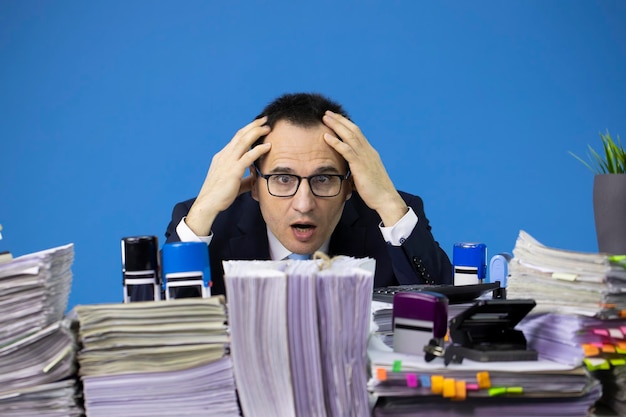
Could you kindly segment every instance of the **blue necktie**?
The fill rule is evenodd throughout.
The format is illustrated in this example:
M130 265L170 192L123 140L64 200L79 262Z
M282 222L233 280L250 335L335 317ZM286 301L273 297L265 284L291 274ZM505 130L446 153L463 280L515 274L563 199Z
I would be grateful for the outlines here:
M288 259L297 260L307 260L311 259L311 256L307 254L300 254L292 253L287 257Z

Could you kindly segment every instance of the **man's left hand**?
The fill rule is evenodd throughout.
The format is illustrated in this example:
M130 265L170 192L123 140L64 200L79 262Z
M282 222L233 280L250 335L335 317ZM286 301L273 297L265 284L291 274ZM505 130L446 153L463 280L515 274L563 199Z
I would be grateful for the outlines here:
M324 137L326 143L338 152L349 164L355 188L365 203L379 214L384 226L392 226L400 220L408 211L407 206L398 193L385 168L379 154L367 140L357 125L341 115L327 110L323 118L324 124L337 134L339 138L327 133Z

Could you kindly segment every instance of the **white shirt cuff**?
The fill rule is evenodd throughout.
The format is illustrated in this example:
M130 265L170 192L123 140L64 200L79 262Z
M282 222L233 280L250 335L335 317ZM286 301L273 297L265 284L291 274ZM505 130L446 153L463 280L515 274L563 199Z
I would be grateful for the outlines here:
M212 231L209 236L197 236L188 226L185 221L186 217L183 217L177 226L176 231L181 242L204 242L208 244L211 242L213 236Z
M394 246L401 246L413 231L418 222L418 217L410 206L408 211L395 225L388 227L384 227L381 221L379 225L383 237L386 242Z

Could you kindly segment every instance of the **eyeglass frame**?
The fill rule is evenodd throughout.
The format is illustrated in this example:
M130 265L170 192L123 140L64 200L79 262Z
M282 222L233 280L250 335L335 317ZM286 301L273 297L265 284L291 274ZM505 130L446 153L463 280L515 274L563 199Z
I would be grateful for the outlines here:
M286 173L266 174L262 174L255 162L253 165L258 176L266 180L268 193L274 197L285 198L293 197L298 191L303 179L306 179L310 190L313 195L318 198L332 198L337 196L341 193L343 182L349 178L351 174L349 167L346 174L317 174L309 176L301 176L294 174ZM317 195L311 186L310 179L319 176L338 177L340 181L339 191L335 194L330 196L323 196ZM289 195L275 195L270 191L269 180L272 176L286 176L294 177L298 179L298 183L293 193Z

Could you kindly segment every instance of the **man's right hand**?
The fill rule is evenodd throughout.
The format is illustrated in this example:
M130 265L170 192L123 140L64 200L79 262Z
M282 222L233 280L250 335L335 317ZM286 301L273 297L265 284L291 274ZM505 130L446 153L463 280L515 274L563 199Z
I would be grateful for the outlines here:
M255 120L238 131L227 145L219 152L213 156L208 172L201 189L185 220L188 227L198 236L208 236L211 230L212 224L218 213L228 208L239 194L251 190L252 180L250 176L243 178L245 171L255 161L270 150L271 144L265 143L250 149L251 145L261 137L267 135L270 131L270 127L264 124L268 120L264 117Z

